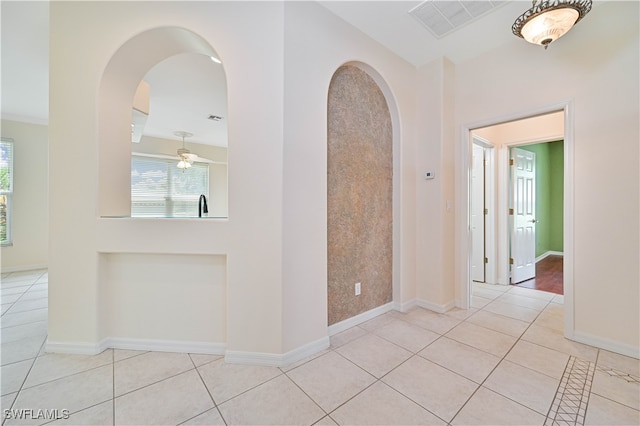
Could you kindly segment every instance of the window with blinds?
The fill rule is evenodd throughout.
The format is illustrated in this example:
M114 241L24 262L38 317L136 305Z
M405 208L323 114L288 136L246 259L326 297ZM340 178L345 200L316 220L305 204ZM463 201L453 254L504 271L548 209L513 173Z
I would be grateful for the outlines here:
M8 139L2 139L0 142L0 244L5 245L11 245L11 213L13 190L13 177L14 173L13 166L13 141Z
M209 197L209 164L195 163L188 169L177 169L177 161L150 157L132 156L131 171L131 216L138 217L185 217L198 215L198 202L201 194Z

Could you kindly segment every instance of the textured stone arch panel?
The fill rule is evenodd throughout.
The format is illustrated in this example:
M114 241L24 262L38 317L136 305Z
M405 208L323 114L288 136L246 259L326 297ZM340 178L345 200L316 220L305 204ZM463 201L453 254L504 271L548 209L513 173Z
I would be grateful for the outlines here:
M330 84L328 98L328 182L328 324L331 325L392 301L393 225L393 142L392 121L387 102L383 93L371 76L357 66L347 65L337 69ZM358 281L362 284L361 296L355 296L354 287Z

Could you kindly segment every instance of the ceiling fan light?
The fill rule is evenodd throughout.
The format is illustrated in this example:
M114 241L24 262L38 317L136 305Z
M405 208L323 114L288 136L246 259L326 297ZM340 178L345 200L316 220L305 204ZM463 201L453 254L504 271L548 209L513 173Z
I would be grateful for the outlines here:
M191 165L188 161L182 160L177 164L177 167L180 169L186 169L191 167Z
M190 157L192 155L189 150L185 148L185 138L193 136L193 134L188 132L182 131L177 131L173 134L182 138L182 148L177 149L177 153L180 160L177 165L178 168L183 170L183 173L187 169L191 167L191 163L193 162Z
M533 0L533 6L516 19L512 27L512 32L516 35L531 43L541 45L547 48L549 44L556 40L565 34L592 9L592 0Z

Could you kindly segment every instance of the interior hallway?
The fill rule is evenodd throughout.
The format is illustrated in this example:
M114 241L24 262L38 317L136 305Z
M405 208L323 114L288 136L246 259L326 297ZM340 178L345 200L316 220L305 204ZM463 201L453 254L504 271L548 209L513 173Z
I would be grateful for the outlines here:
M423 425L494 424L602 424L640 425L640 361L562 338L563 296L520 287L474 284L472 309L465 311L456 309L441 315L418 307L407 313L390 312L332 337L330 348L306 360L284 368L224 364L220 356L109 349L96 356L48 354L43 351L47 334L47 270L2 274L1 359L3 425L20 424L81 424L86 425L157 424L213 425L236 424L418 424ZM10 419L22 410L50 409L60 417L71 417L54 421L44 418L33 420Z

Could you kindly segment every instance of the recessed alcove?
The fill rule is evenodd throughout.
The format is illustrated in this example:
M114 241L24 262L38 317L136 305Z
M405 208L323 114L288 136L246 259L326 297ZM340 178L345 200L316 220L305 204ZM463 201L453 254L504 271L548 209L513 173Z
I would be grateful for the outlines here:
M360 64L346 64L338 69L333 76L328 93L327 190L328 324L332 325L389 303L393 300L394 243L393 238L394 194L394 141L393 122L386 96L374 78L366 70L375 75L374 71Z
M101 322L104 333L109 338L109 346L128 349L146 349L177 351L187 349L191 352L214 353L223 354L226 338L227 297L226 292L226 256L218 255L114 253L100 253L101 295Z

